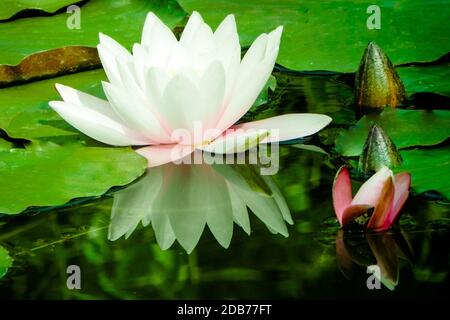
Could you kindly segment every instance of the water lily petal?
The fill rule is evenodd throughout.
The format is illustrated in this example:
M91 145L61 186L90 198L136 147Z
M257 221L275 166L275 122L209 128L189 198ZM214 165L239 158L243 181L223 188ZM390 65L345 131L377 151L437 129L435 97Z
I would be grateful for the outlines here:
M370 205L348 205L350 206L346 207L342 214L341 218L341 222L340 220L342 226L345 226L351 223L358 217L362 215L372 208Z
M139 85L141 89L145 90L145 82L146 84L145 78L146 72L148 68L147 66L147 62L149 59L147 52L144 47L140 44L137 43L133 45L133 56L134 74L136 74L137 78L137 82Z
M168 120L164 118L160 111L163 107L163 94L169 79L168 75L161 69L156 67L152 67L147 70L145 78L145 89L146 99L149 103L148 107L153 113L155 117L159 122L162 129L164 129L164 139L170 141L170 134L172 131L171 125L170 125Z
M346 166L342 166L338 171L335 177L332 189L332 194L334 210L340 224L343 225L343 214L345 210L350 204L352 200L352 187L349 172Z
M145 145L149 144L149 139L141 135L105 114L85 106L77 105L60 101L50 101L49 104L61 117L71 125L80 131L94 139L107 144L118 146L141 145Z
M176 239L175 234L170 224L170 221L167 213L160 210L155 210L152 215L152 226L154 230L156 240L161 249L164 250L170 248Z
M161 191L156 198L153 207L154 211L168 216L171 228L173 231L177 240L184 249L189 253L195 248L203 232L206 222L207 212L214 207L214 199L208 197L208 190L212 189L207 178L202 171L204 166L190 165L178 165L170 164L162 167L163 171L163 182Z
M188 46L193 39L199 27L204 24L204 22L201 16L197 11L193 11L190 16L188 21L183 31L179 41L182 45L187 46Z
M87 108L91 109L108 117L112 119L117 122L121 122L120 118L114 113L108 101L99 98L92 95L88 94L67 86L58 83L54 85L58 92L65 102L79 106L83 106Z
M99 44L97 46L98 53L104 70L106 74L109 81L117 85L121 85L122 84L116 61L114 55L107 49L103 45Z
M379 200L371 217L367 225L367 228L372 229L379 231L383 231L389 228L390 226L387 222L388 216L393 204L395 190L393 181L392 176L389 176L383 184L380 195Z
M399 273L400 270L399 265L399 260L397 256L397 245L394 239L391 235L387 234L373 234L368 233L366 237L371 250L376 259L378 267L380 268L380 273L381 279L377 279L380 281L389 289L392 291L398 283ZM377 277L377 272L373 274Z
M233 224L232 205L228 191L228 187L224 178L218 175L208 166L208 171L204 173L208 180L204 182L210 185L207 196L215 201L208 201L212 206L206 213L208 227L218 242L225 248L229 248L233 233Z
M243 152L256 146L263 140L268 136L269 132L266 130L227 130L224 134L217 138L209 144L207 144L197 148L207 152L213 153L224 154L238 153Z
M190 42L183 44L185 47L190 49L194 53L198 56L200 64L205 57L205 55L212 54L214 53L215 44L212 30L208 24L202 23L197 29L195 33Z
M239 68L237 79L233 89L230 102L224 111L218 126L219 129L224 130L239 120L250 108L268 80L273 69L278 52L278 48L266 53L267 41L268 35L261 35L255 42L244 57Z
M132 57L129 51L127 50L112 38L104 34L100 33L99 36L100 42L97 46L99 56L106 74L109 80L113 83L117 85L121 85L122 84L117 62L131 61Z
M288 114L277 116L270 118L241 124L231 127L235 129L245 129L243 130L254 129L258 130L261 129L270 131L272 133L262 142L267 143L290 140L311 135L317 132L330 123L332 119L328 116L320 114L306 113L302 114L298 113L296 114Z
M204 106L204 110L198 110L199 116L203 118L202 122L205 130L214 127L218 120L219 113L221 109L223 102L225 91L225 84L226 80L225 73L222 63L216 60L211 63L206 69L199 83L199 91L204 102L204 103L198 107Z
M284 219L288 224L293 225L294 223L292 219L292 217L290 213L290 210L285 199L280 190L276 184L270 176L265 175L260 177L262 177L262 178L266 183L272 192L272 195L275 201L281 212Z
M112 107L117 115L130 127L140 132L155 143L163 143L167 141L161 139L162 135L162 129L158 120L154 116L153 114L143 101L137 96L130 95L121 88L113 85L107 82L102 82L105 94L110 102Z
M148 162L148 167L154 167L171 162L174 162L183 158L193 152L192 147L188 146L184 146L177 144L173 144L171 145L158 145L143 147L136 150L138 153L147 158Z
M152 210L152 203L160 190L162 183L162 178L160 170L150 170L140 180L128 187L114 194L114 200L111 213L111 220L108 233L108 239L112 241L116 240L124 235L131 235L131 234L141 220L151 220Z
M176 75L168 83L163 95L163 106L158 110L168 122L173 130L186 130L193 133L196 120L199 125L203 119L206 109L197 86L184 75ZM195 141L194 138L202 139L202 135L198 137L193 135L185 138L191 140L183 143L194 144L200 141Z
M222 62L225 71L226 77L225 102L228 102L230 94L235 84L241 60L241 49L234 16L231 14L226 17L217 28L214 34L214 38L216 50L217 59ZM226 107L225 103L222 107ZM223 114L224 109L222 111Z
M99 37L100 43L103 46L108 50L116 57L120 59L129 60L131 59L131 53L121 45L115 40L112 38L102 33L99 33Z
M353 205L357 204L370 205L373 207L377 207L379 201L382 193L383 188L387 180L392 177L392 171L385 167L383 167L379 170L369 179L362 185L353 199L351 204Z
M389 213L385 224L389 226L393 224L397 219L401 209L406 201L409 195L409 190L411 181L411 177L409 173L403 172L395 175L395 184L394 182L395 191L393 205Z
M156 66L161 68L165 67L168 58L173 48L178 42L172 31L155 15L151 11L147 16L144 26L141 43L147 50L149 56L149 60L148 62L149 66Z
M230 35L234 36L238 38L236 23L235 18L233 14L229 14L219 25L215 31L214 33L214 37L217 45L227 40Z
M172 77L178 74L179 70L183 68L192 68L194 65L194 58L192 52L182 45L177 42L173 47L170 52L166 57L167 62L161 66L156 66L163 69L166 73Z
M245 203L238 195L231 184L227 182L230 200L231 201L233 218L236 223L250 236L251 230L249 218L247 207Z
M275 233L279 233L284 236L287 237L289 234L281 212L273 197L268 197L259 193L254 192L250 187L245 189L240 189L236 190L238 194L251 210L269 229Z

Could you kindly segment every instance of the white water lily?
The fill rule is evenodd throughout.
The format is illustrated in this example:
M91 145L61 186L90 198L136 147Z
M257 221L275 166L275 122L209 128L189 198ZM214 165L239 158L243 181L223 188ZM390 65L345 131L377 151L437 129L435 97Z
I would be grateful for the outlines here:
M109 81L102 84L108 101L103 100L58 83L56 87L64 101L51 101L50 106L71 125L90 137L107 144L117 146L145 146L136 150L149 159L149 166L157 166L183 157L197 149L218 153L241 152L253 145L247 141L274 142L293 139L313 134L327 125L332 120L328 116L316 114L288 114L258 121L235 125L238 120L249 110L269 78L277 58L282 30L281 26L270 33L259 35L241 60L241 50L234 15L227 16L214 33L197 12L193 12L179 40L153 13L149 13L145 22L141 43L134 44L132 54L110 37L100 34L99 54ZM227 148L231 139L234 148ZM277 135L270 135L275 130Z

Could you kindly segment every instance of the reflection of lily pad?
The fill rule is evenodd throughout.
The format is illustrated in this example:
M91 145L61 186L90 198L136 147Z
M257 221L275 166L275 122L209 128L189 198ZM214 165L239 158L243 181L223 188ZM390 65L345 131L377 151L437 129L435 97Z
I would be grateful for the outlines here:
M54 87L54 83L61 83L102 97L103 93L100 81L107 78L102 70L94 70L36 82L23 85L0 89L0 128L6 131L8 135L15 138L36 139L44 137L49 137L75 135L81 135L78 131L74 129L63 120L48 106L48 101L53 100L60 100L59 95Z
M308 0L300 1L284 0L274 1L246 0L213 1L207 0L178 0L182 7L189 12L196 10L203 14L207 22L215 26L229 13L235 13L241 39L244 45L249 45L256 36L283 24L285 29L282 40L278 62L286 67L301 70L331 70L347 72L355 71L365 47L369 41L376 41L396 64L414 61L432 61L450 51L448 36L450 32L450 24L441 23L450 20L450 7L446 0L440 0L431 2L420 0L404 0L393 2L389 0L376 1L381 11L381 30L369 30L366 26L366 22L370 15L365 12L373 2L349 1L326 1Z
M3 0L0 9L0 20L8 19L14 16L18 13L24 10L35 10L47 13L54 13L60 9L75 3L80 3L76 0Z
M12 259L9 255L8 251L4 248L1 245L0 248L0 278L1 278L5 275L6 275L8 269L11 267L12 263Z
M336 139L336 150L341 154L345 156L357 156L361 154L365 140L369 131L372 121L380 125L399 149L414 146L425 146L438 144L450 137L450 112L446 111L436 110L431 112L427 111L413 110L391 109L387 108L379 115L367 115L360 119L356 125L348 130L342 132Z
M46 143L41 146L37 144L32 145L27 149L12 149L0 150L0 175L2 179L0 186L0 213L11 214L18 213L31 206L50 206L62 204L76 197L98 196L104 193L112 186L128 184L144 172L146 165L146 160L129 148L88 147L80 145L67 145L63 147L50 143Z
M432 190L437 191L450 200L450 147L446 147L427 149L405 150L400 153L404 161L402 166L396 169L397 172L402 171L407 171L411 173L412 179L412 188L418 193Z
M98 33L102 32L109 35L128 48L135 42L139 42L145 18L149 11L153 11L167 24L172 27L178 23L184 18L185 14L174 0L158 0L152 1L130 0L126 1L92 0L82 6L81 15L81 29L69 29L66 24L70 14L64 13L49 17L36 17L29 19L21 19L0 24L0 41L1 45L0 56L0 64L16 64L26 56L39 51L71 45L94 46L98 45Z
M400 67L396 69L399 74L407 92L409 94L420 92L430 92L450 96L450 63L441 63L443 64L431 65L416 65L404 67Z

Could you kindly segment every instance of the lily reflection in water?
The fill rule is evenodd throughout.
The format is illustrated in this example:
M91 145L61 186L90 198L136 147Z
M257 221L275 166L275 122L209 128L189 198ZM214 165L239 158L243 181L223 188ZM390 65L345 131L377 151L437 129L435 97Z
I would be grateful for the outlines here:
M231 244L234 222L249 235L251 231L248 208L263 222L272 233L288 236L288 231L285 222L293 223L288 206L278 187L270 176L260 175L258 167L253 165L225 164L177 164L171 163L158 167L150 168L139 181L115 194L108 237L113 241L125 235L127 239L141 222L144 227L151 225L154 231L157 242L162 249L168 249L176 239L189 254L195 248L204 230L206 225L220 244L226 248Z
M378 280L386 287L391 290L394 290L398 283L400 266L400 258L411 263L414 260L412 248L406 235L401 232L391 233L350 233L340 229L336 237L336 251L337 261L341 271L348 279L353 272L356 266L368 267L374 265L378 266L380 272ZM377 272L373 273L377 278Z

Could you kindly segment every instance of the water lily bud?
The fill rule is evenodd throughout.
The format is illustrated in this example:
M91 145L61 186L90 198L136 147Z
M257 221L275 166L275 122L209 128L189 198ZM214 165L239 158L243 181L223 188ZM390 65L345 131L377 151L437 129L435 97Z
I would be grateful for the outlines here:
M406 99L406 95L404 87L392 63L379 46L370 41L365 51L355 78L355 102L362 112L372 109L379 109L388 105L392 107L396 107L401 104Z
M362 153L359 160L359 171L365 174L367 174L373 171L377 171L384 166L391 168L398 166L402 163L401 157L395 145L382 128L376 124L373 124L370 130L364 145Z

